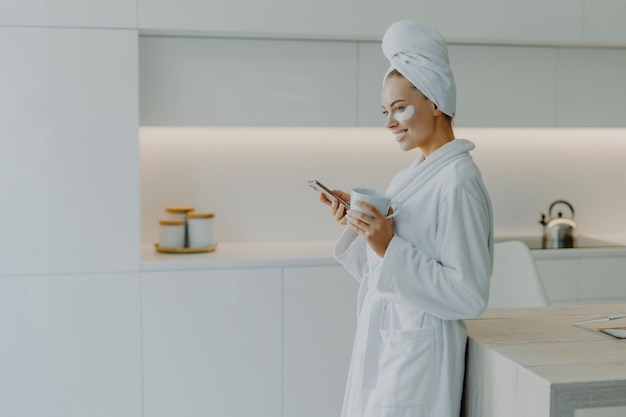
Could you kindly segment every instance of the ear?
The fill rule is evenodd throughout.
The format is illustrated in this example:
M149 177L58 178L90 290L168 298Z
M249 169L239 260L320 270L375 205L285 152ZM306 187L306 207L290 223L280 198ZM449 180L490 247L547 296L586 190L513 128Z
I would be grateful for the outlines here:
M433 116L437 117L443 114L443 113L434 102L431 101L431 103L433 107Z

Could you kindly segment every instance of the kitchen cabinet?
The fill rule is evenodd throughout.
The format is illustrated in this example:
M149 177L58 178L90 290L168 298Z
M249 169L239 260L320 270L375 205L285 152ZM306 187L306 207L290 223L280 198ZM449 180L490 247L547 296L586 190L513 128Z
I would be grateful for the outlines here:
M449 48L449 55L457 86L457 113L454 124L465 127L554 127L556 123L557 69L557 48L540 47L464 45L452 44ZM380 43L374 42L359 42L358 82L359 106L358 123L363 126L381 126L385 123L380 110L380 92L384 75L389 64L382 53Z
M380 109L380 91L388 63L381 50L379 42L340 42L157 37L146 36L140 39L141 121L142 125L307 126L383 126L385 122ZM621 69L626 67L626 49L572 48L450 44L448 49L457 84L457 127L626 127L626 105L621 98L626 95L626 85L621 82Z
M579 260L575 259L536 259L535 263L542 280L550 305L573 305L579 303Z
M116 274L93 274L6 276L0 277L0 332L3 336L0 348L0 416L92 417L141 417L141 338L139 273L120 273Z
M585 15L584 24L584 38L587 42L607 45L616 44L626 45L626 26L623 19L626 14L626 3L622 0L584 0Z
M621 80L623 70L626 66L626 49L536 47L450 44L449 55L457 86L457 114L454 125L465 127L626 127L626 104L623 99L626 94L626 85ZM380 89L387 64L378 44L361 42L359 46L359 107L358 124L365 126L379 126L383 123L380 113ZM602 103L601 109L597 103Z
M358 0L324 0L320 1L308 0L272 0L261 2L238 0L217 3L198 0L138 0L139 28L144 31L207 32L212 34L247 35L267 36L339 38L369 35L371 31L372 8L369 1L364 3Z
M548 256L542 255L540 259L535 258L535 262L542 279L551 305L626 303L626 264L626 255L619 252L612 254L605 252L597 252L577 255L573 254Z
M178 415L247 415L297 417L337 415L342 403L356 323L357 281L331 257L333 242L302 243L296 244L223 244L217 252L181 257L155 254L153 248L145 248L142 278L142 335L144 416L151 417ZM623 276L626 265L626 251L618 249L592 250L532 251L552 304L577 304L626 302L626 281ZM238 401L243 392L248 396L246 402Z
M281 415L282 365L281 268L229 269L150 272L142 272L143 410L144 417L195 416L244 416L275 417Z
M457 86L457 114L455 120L456 125L466 127L554 127L556 122L557 70L557 48L537 47L516 47L450 44L448 48L451 65L453 69ZM383 126L385 121L381 114L380 101L380 93L384 75L390 64L383 54L380 42L358 42L358 126Z
M357 116L355 71L357 48L354 42L345 42L196 38L142 37L140 41L140 91L141 125L173 125L304 126L336 126L355 125Z
M0 125L3 129L0 144L0 187L4 204L0 205L0 218L5 219L0 237L0 275L135 271L139 269L139 213L138 128L137 31L130 30L0 27L0 52L4 58L0 70Z
M0 25L31 26L81 27L120 28L137 28L137 6L135 1L120 0L4 0L0 4Z
M580 286L579 290L581 303L589 304L600 303L626 303L626 257L603 256L595 258L581 258L579 262L580 272Z
M540 0L480 0L469 2L462 0L451 0L443 2L431 2L424 0L396 0L391 4L383 0L370 0L365 2L354 0L330 1L296 0L273 0L262 2L239 0L219 4L197 0L138 0L138 25L143 33L162 34L225 36L370 40L380 39L390 24L400 19L417 18L439 29L448 40L460 43L566 45L594 44L618 46L626 44L626 30L621 19L626 11L626 5L620 0L552 0L548 2Z
M340 415L342 406L356 324L356 295L358 288L357 281L341 266L326 266L322 267L292 267L284 269L284 417L312 417Z
M358 115L357 126L381 127L385 125L386 121L382 113L381 102L381 92L384 75L389 67L389 60L383 55L380 42L358 42L358 49L357 76L358 87L357 91L358 105Z
M459 126L473 127L554 127L556 116L555 112L557 92L556 78L557 64L557 48L514 46L516 47L468 45L450 45L449 54L457 85L457 116L454 123Z
M626 67L626 49L578 48L558 48L558 69L556 83L558 93L556 106L557 112L557 127L624 127L626 123L626 104L624 100L626 93L626 85L623 81L624 71Z
M540 0L521 1L517 0L478 0L470 2L462 0L451 0L443 2L435 2L423 0L402 0L394 2L392 7L384 0L374 0L374 34L380 37L389 25L397 20L409 18L413 16L439 29L446 39L458 42L489 43L531 43L548 44L580 42L583 38L582 25L584 9L582 0L554 0L547 2Z

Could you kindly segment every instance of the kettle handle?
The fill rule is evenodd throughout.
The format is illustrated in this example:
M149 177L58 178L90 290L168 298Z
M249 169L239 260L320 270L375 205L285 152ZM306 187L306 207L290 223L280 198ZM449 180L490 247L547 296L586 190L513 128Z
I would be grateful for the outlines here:
M549 208L549 214L550 218L554 218L552 216L552 210L555 205L559 204L563 204L567 205L571 212L571 218L574 218L574 214L575 215L573 206L568 202L564 200L557 200L552 203Z

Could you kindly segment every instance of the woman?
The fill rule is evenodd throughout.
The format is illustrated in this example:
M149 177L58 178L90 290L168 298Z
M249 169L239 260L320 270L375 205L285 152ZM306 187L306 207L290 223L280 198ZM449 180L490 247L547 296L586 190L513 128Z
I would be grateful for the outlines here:
M492 210L490 200L479 171L468 152L475 146L467 140L455 139L452 122L455 112L456 93L454 79L449 66L446 43L437 31L418 22L402 21L394 24L385 32L382 48L391 65L384 79L381 97L387 125L403 152L417 148L421 151L414 163L395 176L387 191L402 206L396 217L388 219L371 205L359 202L360 206L374 214L373 218L354 210L346 212L340 204L321 195L319 199L330 206L335 220L348 226L335 245L335 257L360 283L358 298L359 316L342 417L459 417L464 373L464 360L467 334L463 319L479 316L486 308L493 257ZM349 200L349 193L336 190L340 197Z

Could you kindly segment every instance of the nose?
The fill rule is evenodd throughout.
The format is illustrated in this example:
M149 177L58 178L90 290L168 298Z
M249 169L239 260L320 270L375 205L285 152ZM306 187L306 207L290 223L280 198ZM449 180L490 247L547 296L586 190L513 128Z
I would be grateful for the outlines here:
M392 113L393 112L389 112L386 117L386 122L385 127L387 128L391 128L397 125L398 122L397 122Z

